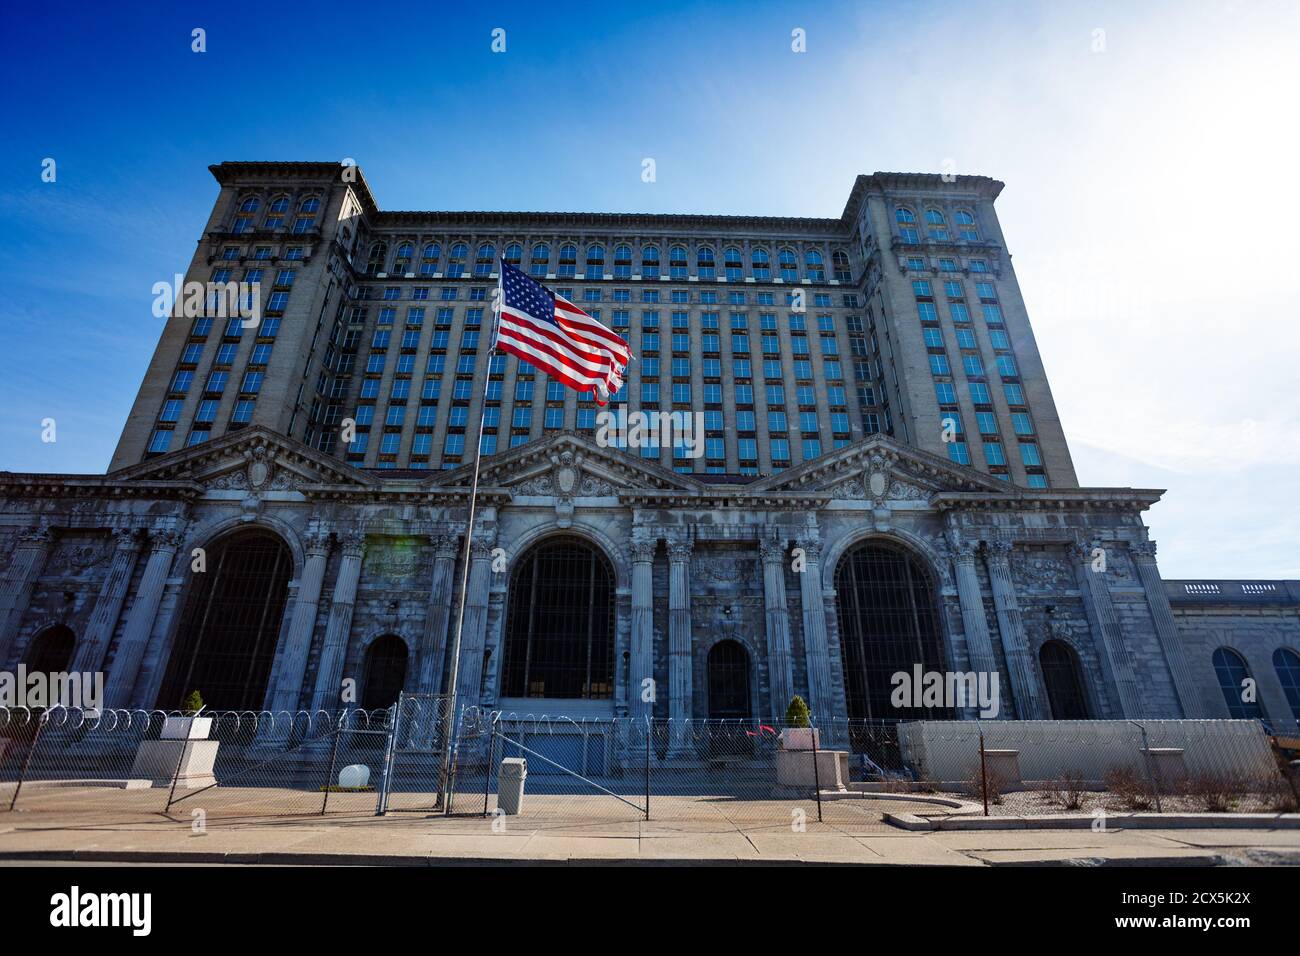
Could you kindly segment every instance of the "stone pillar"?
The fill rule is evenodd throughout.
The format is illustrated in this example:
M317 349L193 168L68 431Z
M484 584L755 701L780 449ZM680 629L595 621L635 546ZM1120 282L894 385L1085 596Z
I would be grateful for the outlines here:
M314 531L304 536L305 560L298 586L292 617L284 641L281 658L269 691L267 709L278 711L297 711L303 687L330 547L330 536L326 532Z
M804 567L800 577L803 633L809 698L807 702L811 713L818 718L829 719L836 716L831 677L831 667L820 562L821 544L819 539L807 538L797 542L803 551ZM784 716L784 709L777 716Z
M92 616L70 664L70 671L85 673L97 672L102 666L106 650L116 628L131 580L140 547L140 539L136 529L122 528L114 531L117 545L107 574L95 604Z
M1011 576L1010 557L1012 547L1008 542L996 541L988 545L985 557L1001 638L1015 704L1015 717L1024 720L1048 718L1031 657L1022 617Z
M669 717L680 725L692 717L692 628L689 568L692 551L692 542L678 540L668 542L670 568L669 591ZM685 746L686 736L680 731L673 734L672 743L674 747Z
M35 586L44 568L53 544L53 534L48 526L42 524L20 533L16 547L0 581L0 667L7 663L20 629L23 616L28 606Z
M977 674L991 674L999 672L988 629L976 566L975 547L973 543L953 541L953 556L956 582L970 667ZM979 715L978 702L969 702L963 710L968 719Z
M786 551L785 542L775 537L761 541L759 546L763 569L764 597L766 629L766 653L770 695L770 717L778 721L782 718L794 694L790 628L785 579L785 567Z
M495 534L491 538L481 537L485 532L477 532L473 541L462 629L456 705L457 715L467 707L479 705L480 701L491 576L491 553L494 546Z
M1135 544L1130 548L1155 626L1157 637L1167 665L1183 718L1198 718L1212 716L1203 711L1197 691L1197 684L1189 668L1164 585L1157 566L1155 542L1148 541Z
M319 662L311 707L313 711L337 711L342 705L342 680L365 544L365 533L357 531L346 534L341 539L341 560L333 591L326 631Z
M168 575L181 539L180 531L172 529L153 531L150 538L150 552L118 646L110 666L105 689L106 707L111 708L123 708L131 705L136 682L153 631Z
M437 694L442 691L449 623L453 611L454 579L457 550L457 538L453 534L430 535L429 540L434 549L434 557L429 598L426 608L424 627L417 657L419 670L416 685L416 693Z
M1094 545L1076 544L1073 549L1082 597L1107 683L1114 695L1113 700L1119 711L1116 717L1135 718L1146 716L1137 690L1134 666L1127 649L1105 577L1105 572L1092 570Z
M644 683L653 679L653 563L657 542L652 539L634 539L632 543L631 622L629 671L627 702L629 716L642 719L653 717L653 701L657 695L652 684Z

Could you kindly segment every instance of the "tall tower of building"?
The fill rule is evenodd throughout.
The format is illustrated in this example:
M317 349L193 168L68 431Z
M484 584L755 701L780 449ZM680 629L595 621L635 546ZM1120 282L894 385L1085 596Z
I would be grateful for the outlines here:
M749 479L785 469L879 432L1021 486L1077 487L1073 466L994 208L1002 184L984 177L890 174L860 176L839 219L737 216L379 211L359 168L329 163L225 163L211 167L221 189L185 279L190 283L256 282L261 291L261 322L176 312L166 325L113 459L113 469L258 423L364 468L452 468L467 459L466 438L485 415L483 451L489 455L563 430L595 432L596 406L512 357L487 355L491 291L501 257L526 270L627 337L636 356L617 401L632 410L702 412L706 432L704 457L689 460L679 448L646 448L640 452L680 471Z

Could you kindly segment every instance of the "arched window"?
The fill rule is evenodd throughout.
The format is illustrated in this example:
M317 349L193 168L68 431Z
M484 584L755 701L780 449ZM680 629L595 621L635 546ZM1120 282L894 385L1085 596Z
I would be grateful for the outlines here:
M706 246L700 248L697 252L697 269L699 278L711 280L716 278L716 273L714 251L711 247Z
M205 573L187 576L190 583L169 663L156 705L163 709L177 708L189 693L198 690L210 710L245 710L263 707L293 565L288 547L274 533L257 529L239 532L207 546Z
M748 720L752 717L749 654L737 640L721 640L710 650L707 663L708 683L708 715L710 719Z
M1090 719L1091 714L1078 656L1068 644L1059 640L1048 640L1040 649L1039 660L1052 719L1063 720Z
M760 281L766 281L771 279L770 259L768 252L762 248L758 248L751 251L751 259L754 278Z
M908 224L916 222L915 215L912 210L906 207L901 206L896 208L895 213L895 218L897 223L902 223Z
M567 244L562 246L559 252L559 263L557 269L557 276L561 278L576 278L577 247L571 244Z
M367 273L372 275L381 272L385 271L385 265L387 257L387 245L383 242L374 242L371 247L369 253L367 267Z
M320 204L319 198L315 196L310 196L303 199L300 205L300 211L304 213L313 213L319 210Z
M422 254L422 258L426 260L438 260L441 256L441 251L439 243L428 243L423 247Z
M67 672L71 662L76 638L70 629L62 625L54 625L43 630L33 638L25 656L25 663L28 673L54 674Z
M1246 663L1239 653L1229 647L1220 647L1213 652L1212 659L1219 685L1231 718L1244 719L1261 719L1263 714L1256 697L1256 692ZM1246 695L1253 699L1245 700Z
M931 208L926 210L925 216L927 224L932 225L941 226L946 224L946 220L944 215L941 210Z
M502 670L502 696L521 698L612 699L614 683L614 574L604 555L585 540L575 537L557 537L541 542L515 561L508 595Z
M793 250L787 249L783 249L779 252L778 259L780 275L783 281L796 281L798 277L798 265L797 258Z
M398 247L396 253L396 258L400 260L409 260L413 254L413 245L409 242L403 242Z
M808 249L805 254L805 262L807 269L807 277L814 281L824 281L825 276L823 258L821 252L815 249Z
M660 252L658 247L651 245L643 248L641 254L641 271L644 278L651 279L657 279L661 276Z
M360 706L367 710L387 708L394 704L405 685L408 660L408 651L406 643L400 636L390 634L379 637L372 642L366 653Z
M281 195L273 199L269 207L269 211L276 213L285 213L289 211L290 205L290 200L288 196Z
M975 225L975 220L973 214L966 210L957 210L955 214L955 220L958 225Z
M686 279L688 276L688 265L687 254L685 248L680 246L675 246L670 249L670 278L675 279Z
M247 196L241 202L239 208L239 212L254 212L260 207L260 201L258 197L254 196Z
M458 278L462 276L465 268L464 261L468 255L468 244L459 241L450 248L446 270L447 278Z
M536 278L543 278L547 275L549 262L549 245L539 243L533 246L531 252L530 274Z
M451 247L450 258L454 260L464 260L468 254L468 246L464 243L456 243Z
M841 559L835 575L848 717L853 718L899 719L913 717L952 717L952 708L917 706L895 707L891 699L895 689L893 675L900 672L912 675L917 664L923 672L944 670L935 587L924 567L911 551L891 542L872 541L855 547ZM907 702L916 701L921 689L917 688Z
M1294 718L1300 722L1300 655L1288 648L1277 648L1272 657L1272 662Z
M614 272L615 278L623 279L630 278L632 267L632 251L630 246L625 244L621 244L615 248L614 257Z
M832 261L834 273L836 280L843 283L852 282L851 267L849 257L846 251L842 250L835 250L832 255Z
M596 279L603 278L605 251L602 245L591 245L587 250L586 256L585 277L589 279Z
M724 250L724 266L726 278L730 281L740 281L743 277L743 259L740 250L734 247L730 247Z
M495 258L495 246L490 243L483 243L478 247L476 257L477 261L485 261L491 263Z
M511 243L506 248L503 255L504 261L514 266L518 266L522 259L522 246L517 243Z

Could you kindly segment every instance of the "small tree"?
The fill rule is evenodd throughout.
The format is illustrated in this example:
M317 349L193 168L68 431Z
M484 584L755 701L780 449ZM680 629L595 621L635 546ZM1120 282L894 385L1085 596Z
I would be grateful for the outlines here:
M808 706L801 696L796 695L790 702L785 715L785 720L788 726L794 728L805 728L810 727L810 712Z
M205 704L198 690L194 690L184 699L181 710L190 715L196 714L204 708Z

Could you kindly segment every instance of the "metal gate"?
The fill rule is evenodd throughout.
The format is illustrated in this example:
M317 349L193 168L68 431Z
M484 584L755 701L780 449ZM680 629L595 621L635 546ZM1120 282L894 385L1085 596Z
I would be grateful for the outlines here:
M401 693L394 707L394 717L386 745L383 775L376 813L431 811L446 812L448 799L455 786L455 755L453 751L450 767L446 765L447 743L452 731L451 698L447 695Z

